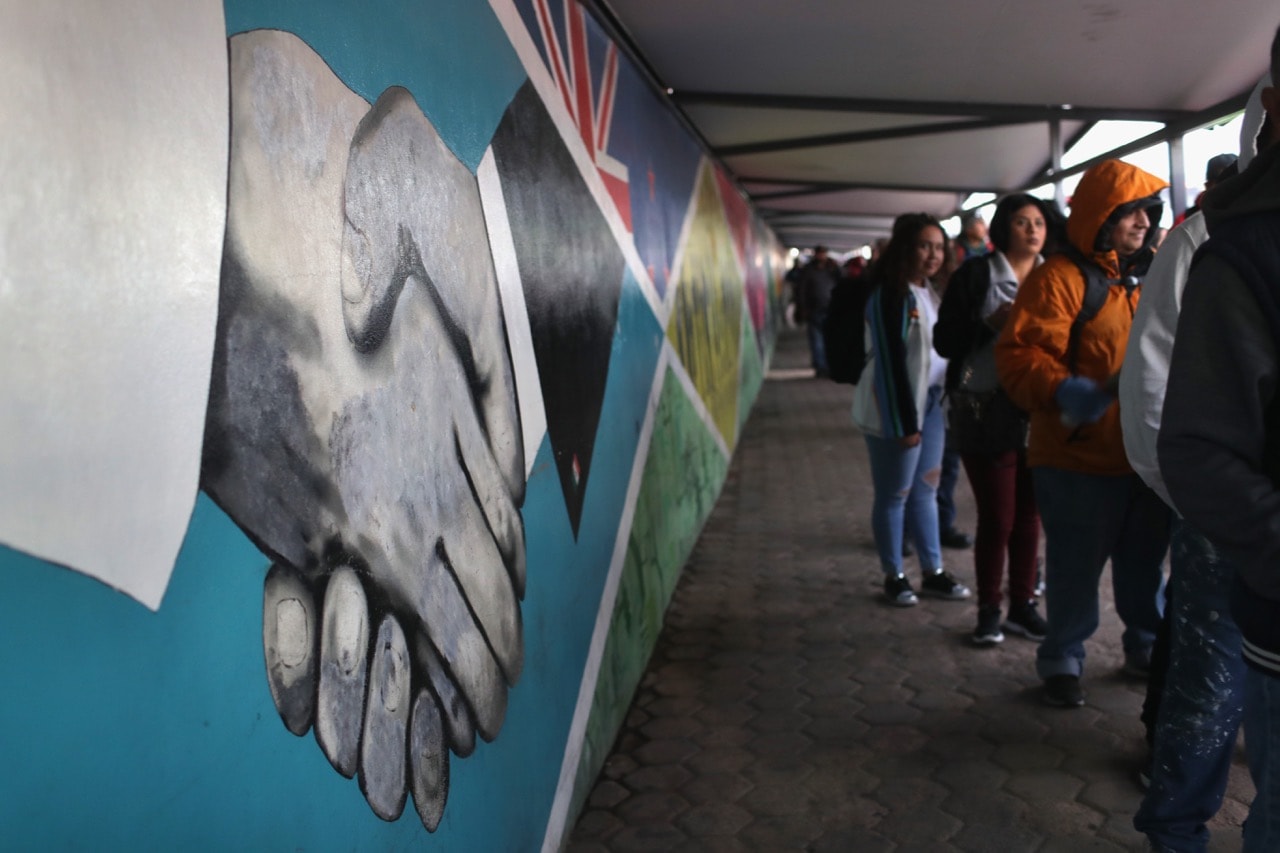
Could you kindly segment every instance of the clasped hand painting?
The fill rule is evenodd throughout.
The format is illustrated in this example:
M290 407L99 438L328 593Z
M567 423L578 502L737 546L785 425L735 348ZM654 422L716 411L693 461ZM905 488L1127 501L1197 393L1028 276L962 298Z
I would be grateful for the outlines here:
M18 847L330 849L553 849L561 843L621 724L683 565L724 481L737 434L762 381L780 314L782 247L594 19L573 0L378 0L370 3L128 0L108 10L83 2L1 3L0 65L8 74L0 226L0 564L5 572L0 739L9 777L0 820Z

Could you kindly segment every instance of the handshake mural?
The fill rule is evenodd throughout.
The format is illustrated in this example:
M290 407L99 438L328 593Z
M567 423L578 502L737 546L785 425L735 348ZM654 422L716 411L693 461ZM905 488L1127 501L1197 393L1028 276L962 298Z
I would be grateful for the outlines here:
M508 690L520 676L523 659L520 604L525 584L523 437L499 291L476 178L445 145L408 90L390 87L372 105L351 91L305 43L286 33L256 30L231 39L232 124L227 231L201 485L273 561L264 589L263 636L271 694L288 729L301 736L310 729L335 770L358 781L374 813L387 820L400 816L410 793L423 824L433 831L441 819L449 786L449 751L464 757L503 726Z

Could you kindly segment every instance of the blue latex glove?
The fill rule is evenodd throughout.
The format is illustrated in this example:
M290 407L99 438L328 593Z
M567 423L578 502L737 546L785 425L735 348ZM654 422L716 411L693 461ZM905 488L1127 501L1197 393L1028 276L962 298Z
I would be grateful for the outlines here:
M1089 378L1077 376L1070 376L1059 384L1054 395L1055 401L1062 411L1064 424L1071 426L1094 423L1101 419L1115 397Z

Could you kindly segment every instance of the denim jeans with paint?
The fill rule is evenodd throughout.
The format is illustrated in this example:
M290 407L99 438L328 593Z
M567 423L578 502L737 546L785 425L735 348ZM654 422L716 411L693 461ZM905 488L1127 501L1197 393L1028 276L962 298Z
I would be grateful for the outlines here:
M1244 825L1243 853L1274 853L1280 849L1280 678L1268 675L1252 667L1246 667L1243 722L1245 734L1246 754L1256 794Z
M1245 666L1241 653L1241 633L1231 617L1229 603L1234 570L1231 563L1217 552L1213 545L1186 522L1175 517L1171 542L1170 603L1170 642L1168 668L1155 731L1151 771L1151 784L1134 819L1134 827L1147 835L1155 849L1184 853L1205 851L1210 837L1206 824L1217 812L1224 796L1243 712Z
M866 436L874 491L872 514L872 528L883 571L888 575L902 574L902 545L905 532L915 544L923 571L930 572L942 568L937 511L937 487L944 444L944 419L940 403L942 392L941 387L930 387L925 409L921 416L921 441L916 447L903 448L898 439Z
M1037 652L1036 672L1042 679L1061 674L1082 675L1085 657L1084 642L1091 637L1099 625L1099 581L1109 558L1116 610L1125 626L1121 641L1127 658L1148 656L1161 618L1162 562L1169 545L1170 509L1135 475L1105 476L1037 466L1033 471L1036 499L1046 540L1045 594L1048 631Z

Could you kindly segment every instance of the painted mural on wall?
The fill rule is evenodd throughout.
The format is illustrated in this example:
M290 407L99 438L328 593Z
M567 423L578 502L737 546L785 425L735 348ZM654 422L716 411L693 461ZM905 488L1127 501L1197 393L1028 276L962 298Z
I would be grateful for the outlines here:
M767 249L771 238L760 221L756 219L744 196L723 171L716 169L716 177L727 220L733 236L733 245L737 249L739 263L743 270L745 298L759 354L763 356L765 344L773 339L774 334L766 334L766 330L777 331L768 326L777 319L771 316L769 286L775 278L771 264L772 255Z
M383 849L414 846L428 829L445 849L557 847L572 816L572 792L597 771L616 710L627 706L684 558L722 482L739 424L760 384L771 303L758 312L743 288L779 251L765 230L746 228L698 150L647 83L574 2L434 0L425 5L379 0L356 12L340 1L227 0L224 111L231 145L214 172L225 176L226 201L206 239L222 253L209 323L192 449L202 488L163 608L138 614L102 590L0 546L0 569L22 567L20 594L0 600L0 622L13 632L51 637L41 657L15 642L0 654L0 671L27 686L24 702L0 702L0 731L33 735L3 746L16 775L36 781L0 805L0 820L19 844L64 846L90 830L101 843ZM96 699L89 721L59 698L88 688ZM58 820L59 803L75 802L85 822ZM104 792L91 803L72 797L68 785ZM0 395L10 397L15 377L0 365ZM65 744L60 761L37 746Z
M742 270L738 260L740 251L735 245L726 220L713 167L706 163L698 182L687 245L678 277L668 330L668 336L728 446L732 447L736 441L738 414L739 366L742 341L740 333L744 299Z
M520 278L524 289L548 432L571 522L576 532L580 523L609 366L624 261L621 252L531 83L525 85L516 95L493 139L493 151L511 226Z
M589 793L599 768L608 756L657 639L680 573L712 508L728 469L728 458L692 402L674 370L668 369L663 383L626 552L626 556L586 731L574 794L575 812Z
M232 127L228 216L218 328L201 485L274 562L264 593L264 640L271 692L287 727L297 735L311 729L336 771L356 775L375 813L388 820L400 816L409 789L425 826L438 825L448 787L448 749L464 757L474 749L475 737L495 738L505 715L507 691L524 664L519 603L525 584L523 444L497 286L475 177L449 150L406 88L390 87L371 105L348 89L309 46L291 34L259 30L231 38Z
M540 56L602 176L632 238L648 276L660 297L668 291L701 151L661 97L620 53L618 48L578 3L559 0L515 0L515 5L537 45Z
M762 335L755 330L748 315L744 314L742 321L742 355L739 373L740 381L738 396L738 434L740 435L764 381L764 373L767 357L772 351L772 338L767 341L762 340Z

